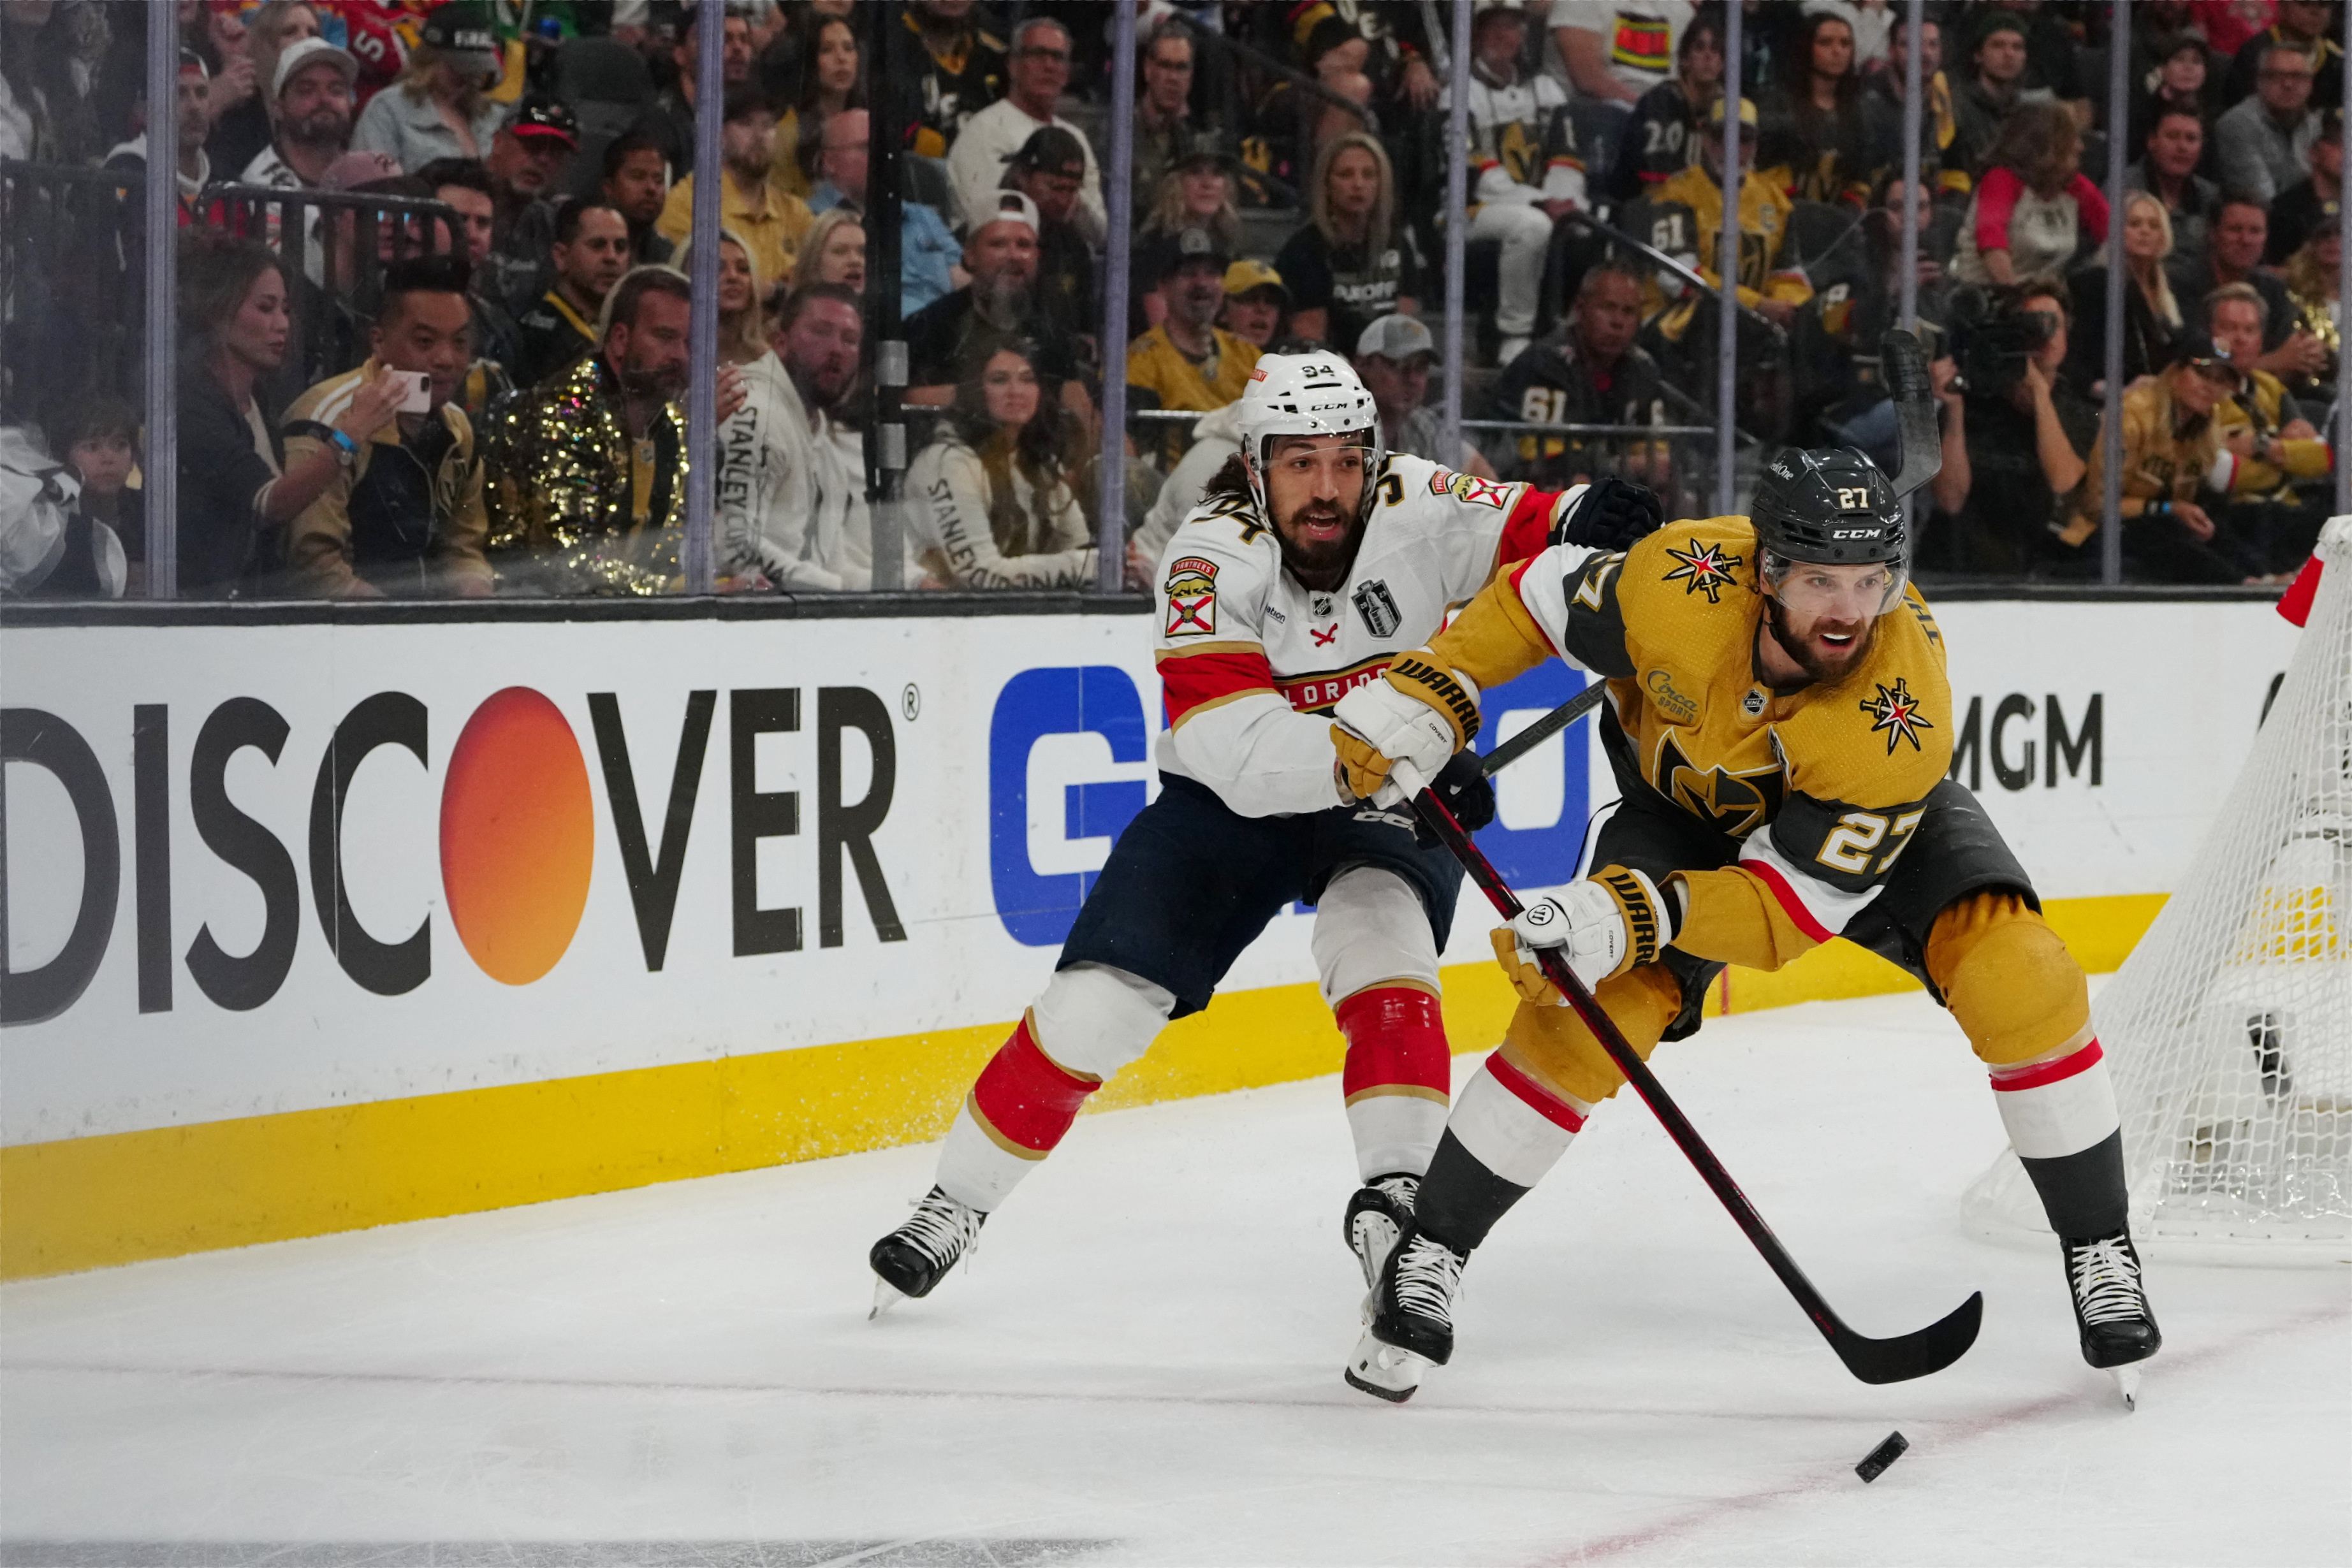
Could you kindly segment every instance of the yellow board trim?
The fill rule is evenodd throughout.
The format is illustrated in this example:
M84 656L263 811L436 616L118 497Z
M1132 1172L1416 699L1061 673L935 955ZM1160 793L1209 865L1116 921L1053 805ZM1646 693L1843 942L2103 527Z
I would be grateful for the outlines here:
M944 1134L975 1075L1013 1027L993 1023L885 1039L0 1149L0 1278L26 1278L553 1199L937 1139ZM1338 1073L1345 1046L1314 985L1302 984L1222 995L1210 1009L1171 1026L1144 1057L1091 1098L1094 1112ZM1709 998L1710 1014L1913 988L1910 977L1862 949L1832 942L1775 974L1731 970ZM2153 896L2051 901L2046 915L2087 970L2116 968L2164 901ZM1499 1040L1518 998L1493 964L1448 967L1442 1010L1455 1051L1484 1051Z

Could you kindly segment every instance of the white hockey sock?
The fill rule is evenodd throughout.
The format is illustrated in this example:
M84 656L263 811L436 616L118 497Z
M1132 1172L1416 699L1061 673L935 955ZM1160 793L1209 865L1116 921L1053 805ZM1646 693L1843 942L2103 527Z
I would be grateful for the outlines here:
M1018 1153L993 1135L977 1120L969 1096L959 1110L941 1150L935 1182L950 1197L982 1212L993 1211L1030 1171L1044 1161L1045 1155Z
M1512 1065L1498 1051L1490 1056L1462 1091L1448 1123L1448 1129L1468 1153L1501 1180L1521 1188L1532 1188L1560 1157L1593 1107L1554 1092Z

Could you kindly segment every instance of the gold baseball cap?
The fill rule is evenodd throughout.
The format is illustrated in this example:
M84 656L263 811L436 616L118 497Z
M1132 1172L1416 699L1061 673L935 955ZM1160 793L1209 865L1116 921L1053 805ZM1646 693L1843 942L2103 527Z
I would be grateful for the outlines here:
M1285 304L1288 304L1289 293L1279 273L1266 262L1247 257L1233 261L1226 270L1223 278L1223 290L1229 298L1240 298L1260 288L1271 287L1281 293Z
M1744 128L1756 129L1759 123L1758 110L1753 100L1744 97L1740 100L1739 120ZM1726 119L1725 99L1719 96L1710 107L1708 120L1710 125L1720 126Z

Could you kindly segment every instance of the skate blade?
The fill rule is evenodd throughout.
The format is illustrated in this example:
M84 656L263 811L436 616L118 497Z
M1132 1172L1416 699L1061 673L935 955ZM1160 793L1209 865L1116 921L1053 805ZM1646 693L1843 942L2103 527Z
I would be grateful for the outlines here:
M2137 1363L2108 1369L2115 1382L2118 1393L2127 1411L2136 1411L2140 1382L2141 1369Z
M1367 1330L1344 1370L1343 1378L1349 1386L1391 1403L1404 1403L1417 1391L1423 1371L1431 1364L1424 1356L1379 1341Z
M899 1301L906 1299L905 1294L877 1275L874 1300L868 1314L868 1322L874 1321Z

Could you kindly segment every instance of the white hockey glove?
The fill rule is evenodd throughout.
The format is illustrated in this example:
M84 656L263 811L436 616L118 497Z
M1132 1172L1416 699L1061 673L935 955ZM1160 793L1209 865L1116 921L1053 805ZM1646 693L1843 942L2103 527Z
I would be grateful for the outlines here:
M1346 694L1334 707L1335 786L1343 802L1368 800L1384 809L1403 799L1403 788L1389 776L1394 762L1408 762L1423 784L1432 780L1454 753L1475 737L1480 724L1475 684L1435 661L1424 648L1398 656L1382 680L1365 684Z
M1542 973L1536 949L1557 950L1588 988L1640 964L1653 962L1673 936L1672 905L1645 874L1616 864L1529 905L1507 925L1496 928L1491 936L1498 961L1518 993L1536 1005L1561 1005L1567 998Z

